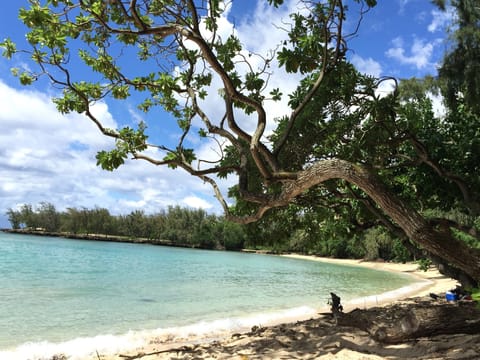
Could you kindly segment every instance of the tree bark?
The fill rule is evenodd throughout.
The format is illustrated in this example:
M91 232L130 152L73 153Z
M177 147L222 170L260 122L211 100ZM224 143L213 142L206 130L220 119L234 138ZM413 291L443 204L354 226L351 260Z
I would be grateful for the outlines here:
M292 199L310 188L330 179L343 179L359 187L399 226L412 241L436 256L446 261L467 274L478 283L480 283L480 251L469 247L463 242L446 233L438 231L430 225L424 217L389 191L382 182L373 172L362 166L338 159L319 161L298 174L298 178L294 181L285 184L284 190L279 198L278 203L287 203Z
M345 314L340 314L336 320L339 326L353 326L369 333L375 340L386 343L398 343L418 338L444 334L474 334L480 332L480 309L473 302L465 304L427 301L423 301L412 304L395 305L385 308L381 307L364 310L357 309Z

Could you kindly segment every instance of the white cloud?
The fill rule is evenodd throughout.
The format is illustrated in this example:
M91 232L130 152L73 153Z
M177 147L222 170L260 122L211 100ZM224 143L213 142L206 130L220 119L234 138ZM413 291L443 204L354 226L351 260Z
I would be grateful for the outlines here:
M453 20L455 15L455 10L451 7L447 7L446 11L442 11L435 9L431 11L432 19L431 23L428 26L428 31L432 33L438 31L443 31L445 27L446 26L450 24Z
M356 54L354 55L353 55L351 59L352 63L360 72L377 77L379 77L380 76L382 72L382 68L380 64L376 61L374 59L370 58L365 59Z
M185 206L196 209L203 209L208 210L212 208L212 204L196 196L189 196L185 198L184 198L182 202Z
M0 80L0 105L3 110L0 115L0 215L4 215L8 208L14 208L24 203L36 205L44 201L54 204L59 212L69 207L104 207L116 214L124 214L137 209L150 213L159 211L167 206L181 203L192 194L205 201L200 206L219 212L219 207L216 201L211 195L211 187L183 171L154 166L142 161L127 161L124 166L113 172L104 171L97 167L95 156L97 151L110 148L113 144L112 139L103 136L92 122L77 113L63 116L57 112L49 97L40 92L10 87ZM93 110L106 126L116 128L116 123L105 103L98 103ZM154 155L163 156L154 150L148 150Z
M393 58L402 64L411 65L419 69L423 69L430 66L435 66L431 61L434 48L441 40L436 40L432 42L428 42L422 39L414 38L413 43L410 48L410 55L408 55L405 49L404 41L400 36L392 40L393 47L388 49L385 53L387 57Z

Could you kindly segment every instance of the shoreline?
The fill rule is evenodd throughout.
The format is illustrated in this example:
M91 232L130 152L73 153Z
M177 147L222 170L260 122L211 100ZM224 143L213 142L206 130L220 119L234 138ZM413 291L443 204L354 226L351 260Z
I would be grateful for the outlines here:
M243 339L242 345L252 345L257 331L272 331L276 328L288 329L292 330L304 322L317 321L322 318L321 313L329 311L328 306L316 310L315 316L309 315L286 317L255 326L250 330L246 328L239 333L233 333L229 331L208 336L202 335L164 341L156 337L151 338L148 345L119 353L102 355L101 360L139 359L146 360L189 358L188 353L190 348L196 349L192 359L208 359L212 358L225 359L261 359L265 357L253 354L248 356L240 354L234 348L239 346L234 339L239 338ZM372 307L385 306L395 303L407 301L414 297L421 297L433 293L442 296L447 291L457 286L457 281L441 275L436 268L431 268L425 272L418 269L418 264L412 263L405 263L373 262L369 261L346 259L336 259L294 254L285 254L280 256L313 261L317 261L341 265L366 267L374 270L394 272L407 274L417 280L410 285L381 294L377 294L355 299L342 303L346 313L356 308L367 309ZM213 358L208 355L212 348L223 343L232 351L227 354ZM384 359L379 357L370 357L360 352L360 358L355 354L351 354L344 359ZM186 351L183 358L178 356L179 352ZM207 354L199 356L197 350ZM285 359L290 358L287 354ZM98 358L94 356L91 360ZM273 359L276 357L266 357Z
M246 357L240 354L244 347L255 347L255 341L274 341L283 331L306 333L302 328L307 324L322 324L329 315L324 314L330 312L329 306L326 304L319 308L302 308L290 309L282 314L277 313L272 316L265 314L259 318L254 313L245 318L231 318L236 327L215 326L211 329L209 324L195 324L171 331L173 329L142 330L120 335L100 335L94 338L78 338L62 343L26 344L25 352L5 352L1 355L11 360L24 360L28 352L31 359L106 360L135 359L150 360L173 359L259 359L276 359L277 357L256 356L257 350L260 354L267 349L258 349ZM321 262L339 265L363 267L376 270L407 274L413 281L410 285L380 294L374 294L342 302L345 314L357 308L362 310L397 303L407 303L412 297L423 296L433 293L444 297L445 292L455 287L457 282L442 275L433 267L426 272L419 270L417 263L399 263L381 262L346 259L337 259L285 253L282 257ZM217 351L222 345L221 356L209 356L210 351ZM336 329L329 327L330 336L338 336ZM37 345L39 349L30 349L39 355L34 355L26 348ZM287 359L293 358L304 359L303 357L295 357L287 355L281 357ZM356 354L350 354L346 359L357 359ZM358 359L385 359L383 358L358 357ZM91 344L85 345L93 340L95 344L93 348ZM305 359L313 359L318 357L305 357ZM184 351L182 357L177 354Z
M311 329L306 332L305 327L328 328L328 337L339 338L338 329L324 320L332 320L329 307L326 303L319 307L299 307L282 313L258 314L254 312L242 318L230 318L198 323L182 327L132 331L124 334L112 335L100 335L89 338L78 338L60 343L26 343L15 350L4 352L0 350L0 357L12 360L36 359L83 360L109 360L132 359L152 360L169 359L231 359L246 360L275 359L279 357L275 356L262 356L270 349L263 346L257 349L257 342L273 342L285 332L297 333L299 337L309 337ZM411 311L421 296L423 301L432 302L428 294L433 293L440 296L439 302L449 305L445 300L445 292L456 287L457 281L443 276L433 266L426 272L420 270L417 263L397 263L348 259L338 259L296 254L269 254L282 257L327 263L345 266L353 266L408 275L410 284L404 287L382 293L365 296L351 300L341 300L346 314L356 308L362 310L395 304L408 307ZM324 340L317 337L302 345L295 344L296 351L302 352L304 347L309 348ZM360 337L367 341L365 334L357 334L361 330L348 329L348 337ZM324 357L297 357L287 353L280 358L287 359L315 359ZM386 359L390 357L364 357L372 352L366 349L358 359ZM344 359L356 359L357 350ZM248 354L242 353L244 348L249 348L252 352ZM478 354L480 359L480 333L477 340L479 347ZM207 355L220 352L218 356Z
M365 304L365 308L376 306L388 305L396 301L403 300L408 298L426 296L432 293L443 293L456 287L458 281L447 277L443 275L433 266L426 271L420 270L419 265L413 262L402 263L398 263L379 261L369 261L353 259L339 259L296 254L287 254L282 256L299 259L342 265L363 267L375 270L407 274L413 278L418 280L408 286L397 289L381 294L375 294L365 297L368 301ZM348 311L363 304L360 301L365 298L360 298L345 303L346 311Z

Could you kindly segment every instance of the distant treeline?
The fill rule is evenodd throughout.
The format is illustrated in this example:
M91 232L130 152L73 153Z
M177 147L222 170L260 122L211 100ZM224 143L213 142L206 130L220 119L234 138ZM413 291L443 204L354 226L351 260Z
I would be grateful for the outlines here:
M57 211L54 205L47 202L43 202L36 206L25 204L17 210L9 209L6 214L13 229L24 229L28 232L54 234L71 237L117 241L146 242L156 244L212 249L236 250L245 248L277 253L292 252L339 258L363 258L371 260L378 259L401 261L412 260L412 255L401 245L400 241L381 228L375 227L362 231L355 231L355 224L334 219L327 221L327 216L323 215L321 224L307 213L291 215L288 209L273 212L260 221L252 224L242 225L227 221L224 217L210 214L203 210L172 206L155 214L146 214L142 211L134 211L127 215L113 215L105 208L70 208L62 212Z
M226 221L223 217L210 214L200 209L191 209L174 206L154 214L146 214L142 211L134 211L127 215L112 215L107 209L95 207L94 209L80 208L69 208L63 212L58 212L53 204L43 202L35 208L31 205L25 204L18 210L8 209L6 214L13 229L27 229L31 231L80 235L98 234L130 239L144 239L151 243L167 244L171 245L195 247L207 249L219 249L236 250L245 247L246 235L245 229L241 225Z

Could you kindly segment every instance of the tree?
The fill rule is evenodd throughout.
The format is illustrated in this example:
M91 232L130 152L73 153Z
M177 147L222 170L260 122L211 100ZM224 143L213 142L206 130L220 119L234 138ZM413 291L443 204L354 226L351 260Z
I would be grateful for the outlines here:
M41 202L36 211L36 217L38 218L38 222L39 226L47 231L51 232L58 231L60 227L60 214L56 210L54 205L50 203L46 202Z
M214 225L214 229L212 231L215 238L220 240L218 244L219 246L223 246L226 250L239 250L244 248L245 240L246 236L244 228L242 225L222 220L220 220Z
M34 211L31 205L27 204L23 204L21 207L20 211L22 219L22 221L25 225L27 228L34 229L41 226L40 222L38 221L38 217L36 213Z
M13 229L20 229L21 225L23 222L22 215L20 211L13 210L12 208L9 208L6 213L6 214L11 225Z
M62 226L61 230L67 232L72 232L74 235L86 230L82 228L83 218L82 211L75 208L67 208L66 212L62 215Z
M478 101L480 94L480 63L478 59L480 58L480 8L477 1L473 0L433 0L442 10L446 11L446 5L449 3L456 11L455 27L451 34L451 41L450 48L445 55L439 70L439 76L443 83L443 93L450 107L455 108L459 102L465 102L477 115L480 114L480 105Z
M357 205L359 215L367 209L370 214L443 262L453 265L471 285L480 282L480 251L472 249L453 235L449 228L428 221L416 203L412 184L399 181L401 174L395 173L396 149L419 152L421 143L403 113L398 90L383 98L375 92L385 79L376 79L360 74L346 59L348 39L356 34L345 33L344 24L347 12L346 1L301 1L303 11L291 15L291 22L285 30L286 38L282 44L272 44L273 49L268 55L248 52L233 31L229 36L221 36L218 27L225 8L223 1L163 0L62 0L48 0L42 5L39 0L32 0L30 8L20 10L20 18L30 29L27 38L31 45L30 59L39 65L38 73L15 71L23 84L29 84L45 75L64 92L54 100L59 112L83 112L104 134L117 140L114 150L98 152L97 163L107 170L115 170L130 156L156 165L182 169L211 185L228 219L247 224L259 220L271 209L287 206L292 203L320 200L322 205L331 207L334 202L347 206ZM121 100L140 95L145 96L139 107L146 112L160 106L175 118L182 133L176 145L149 143L146 124L118 129L107 129L91 110L93 103L109 98ZM275 61L290 75L302 78L296 91L286 100L280 89L271 87L272 72L270 67ZM185 139L196 131L200 139L217 145L218 160L200 159ZM279 121L275 132L267 139L267 104L274 102L288 103L290 110ZM228 176L237 176L238 184L228 194L236 198L235 207L229 207L217 180ZM223 114L214 119L202 106L205 98L216 95ZM377 2L373 0L356 0L361 16ZM7 39L2 44L5 56L10 57L17 52L15 44ZM75 72L81 66L91 69L92 78L88 81ZM158 158L145 151L151 147L164 154ZM268 0L271 5L281 8L282 0ZM133 56L141 66L127 66ZM249 120L255 123L253 130L248 127Z
M112 218L108 210L103 208L96 207L89 211L90 215L90 221L91 231L95 234L107 234L112 233L113 229L112 224Z

